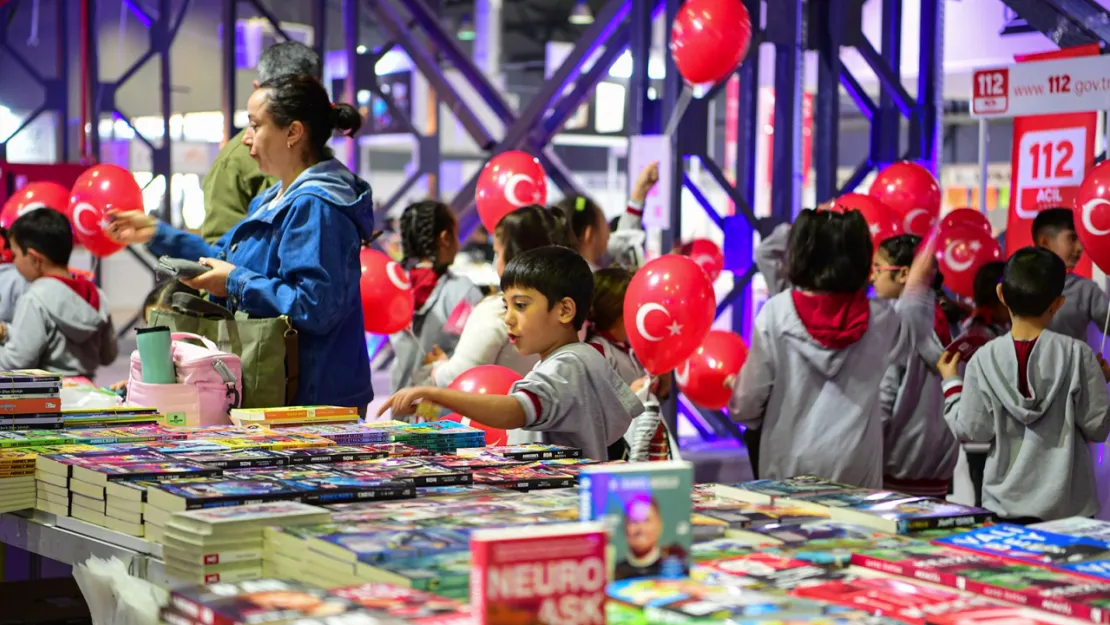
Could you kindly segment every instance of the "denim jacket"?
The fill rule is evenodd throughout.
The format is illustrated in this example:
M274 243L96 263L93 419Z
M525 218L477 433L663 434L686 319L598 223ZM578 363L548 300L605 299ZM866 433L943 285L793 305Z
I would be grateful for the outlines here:
M362 241L369 238L373 228L371 187L335 159L326 160L302 172L280 200L274 201L283 186L279 182L252 200L247 217L211 246L202 238L161 223L148 247L152 253L193 260L203 257L219 258L237 266L227 278L227 299L218 303L256 317L288 316L299 333L300 375L296 403L300 405L335 405L365 407L373 398L369 361L364 332L359 283L360 271L359 253Z

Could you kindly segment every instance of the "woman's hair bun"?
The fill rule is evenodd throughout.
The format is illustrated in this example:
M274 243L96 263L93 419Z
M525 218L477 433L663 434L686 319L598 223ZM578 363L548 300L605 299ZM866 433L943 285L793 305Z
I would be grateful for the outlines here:
M362 117L358 110L354 107L345 103L334 103L332 106L331 118L332 124L334 129L346 136L352 136L358 132L362 124Z

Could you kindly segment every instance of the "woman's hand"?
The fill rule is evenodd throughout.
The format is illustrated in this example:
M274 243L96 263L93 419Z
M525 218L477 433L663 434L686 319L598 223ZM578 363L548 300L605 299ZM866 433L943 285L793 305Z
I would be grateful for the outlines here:
M209 258L201 258L199 262L204 265L211 267L211 270L189 280L180 280L185 284L194 289L207 292L217 297L223 298L227 297L227 279L236 266L232 264L221 260Z
M157 229L157 219L141 211L122 211L114 209L106 212L106 218L110 221L104 231L108 237L117 242L128 245L135 244L145 244L151 241Z
M956 350L951 350L943 353L937 365L938 371L942 379L947 379L959 375L960 352Z

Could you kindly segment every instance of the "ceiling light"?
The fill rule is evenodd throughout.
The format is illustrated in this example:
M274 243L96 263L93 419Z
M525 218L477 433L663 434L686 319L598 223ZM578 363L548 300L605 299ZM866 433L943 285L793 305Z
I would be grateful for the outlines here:
M469 15L464 15L459 18L456 34L457 38L462 41L472 41L476 38L476 34L473 23Z
M577 25L585 25L592 24L594 20L593 14L585 0L577 0L577 1L568 18L569 23Z

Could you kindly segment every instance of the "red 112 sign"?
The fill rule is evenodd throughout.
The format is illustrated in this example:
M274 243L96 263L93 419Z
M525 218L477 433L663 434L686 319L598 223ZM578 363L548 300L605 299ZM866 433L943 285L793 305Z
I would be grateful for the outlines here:
M1064 127L1060 128L1036 130L1021 134L1016 152L1018 163L1016 212L1023 219L1033 219L1041 208L1052 206L1071 206L1077 187L1081 184L1085 171L1084 156L1088 150L1088 133L1085 127Z

